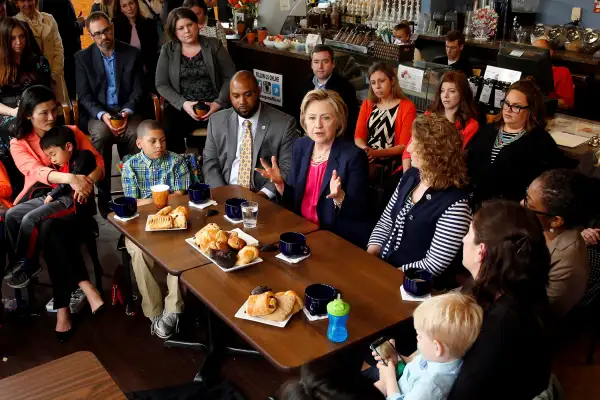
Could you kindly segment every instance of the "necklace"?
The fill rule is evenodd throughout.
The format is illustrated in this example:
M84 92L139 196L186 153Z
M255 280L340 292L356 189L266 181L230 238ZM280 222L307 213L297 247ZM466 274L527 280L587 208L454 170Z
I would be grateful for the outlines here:
M311 162L314 164L320 164L327 160L329 156L330 150L329 148L328 150L321 154L316 154L313 150L313 154L311 156Z
M501 148L514 142L523 136L526 132L526 130L524 129L518 133L513 136L509 138L505 138L503 129L499 129L499 130L496 137L494 145L494 148Z

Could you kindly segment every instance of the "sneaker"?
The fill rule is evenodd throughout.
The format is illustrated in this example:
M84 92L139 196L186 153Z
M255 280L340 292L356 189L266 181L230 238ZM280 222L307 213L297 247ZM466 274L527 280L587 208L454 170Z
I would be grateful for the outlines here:
M69 304L71 314L78 314L85 305L86 301L86 296L82 289L78 288L72 293L70 301L70 306Z
M178 332L179 314L170 312L163 312L162 318L158 320L155 324L154 330L156 335L160 338L165 340L170 338L174 334Z
M12 277L7 282L8 286L15 289L25 288L30 282L31 278L38 276L41 272L41 267L38 266L35 270L31 272L24 270L20 270L14 273Z
M14 274L20 270L23 269L26 263L26 259L20 259L14 264L8 266L5 272L4 279L8 280L13 277Z
M163 313L161 311L161 313L153 317L151 317L149 318L151 322L151 335L153 335L155 334L155 330L156 324L162 317Z

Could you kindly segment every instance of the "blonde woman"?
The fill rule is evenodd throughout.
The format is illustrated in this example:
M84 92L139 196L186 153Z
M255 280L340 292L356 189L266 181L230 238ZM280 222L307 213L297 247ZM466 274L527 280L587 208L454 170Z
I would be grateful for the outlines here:
M270 160L261 160L264 169L256 169L261 175L273 182L284 204L293 211L324 229L330 230L352 242L364 245L369 231L367 215L368 201L368 163L366 154L351 143L343 140L342 136L346 127L347 107L337 93L329 90L314 90L307 93L302 102L301 107L300 122L307 135L294 142L292 154L292 169L285 182L282 177L275 156Z
M47 13L38 11L39 5L39 0L18 0L16 3L20 11L15 17L17 19L28 24L39 47L44 57L48 60L50 64L52 83L52 89L56 96L59 104L69 104L69 97L64 77L64 50L61 36L60 36L57 23L53 16Z

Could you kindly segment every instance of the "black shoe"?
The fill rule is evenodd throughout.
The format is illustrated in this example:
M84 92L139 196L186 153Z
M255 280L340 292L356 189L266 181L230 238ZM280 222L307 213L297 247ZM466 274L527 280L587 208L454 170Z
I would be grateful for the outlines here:
M72 326L68 331L62 332L55 331L57 339L62 343L65 343L72 337L74 330Z
M13 277L19 270L23 269L26 263L26 259L20 259L15 263L11 265L9 265L5 272L4 279L7 280Z
M25 270L20 270L13 274L12 278L9 279L7 283L9 287L16 289L25 288L30 282L31 278L38 276L41 272L41 267L38 265L36 270L32 272Z

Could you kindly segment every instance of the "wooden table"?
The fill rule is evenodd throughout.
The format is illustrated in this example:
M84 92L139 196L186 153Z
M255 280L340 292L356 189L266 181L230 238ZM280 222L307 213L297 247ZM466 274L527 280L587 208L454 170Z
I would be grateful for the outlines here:
M0 398L14 400L71 399L98 399L102 400L119 399L127 399L111 377L95 356L89 352L78 352L9 377L4 379L0 380Z
M276 259L277 252L260 254L264 262L243 270L225 273L212 264L184 272L181 277L182 282L228 325L271 362L278 367L286 370L296 368L314 360L330 355L371 338L387 328L391 327L412 315L415 305L402 302L399 289L403 279L402 272L369 255L363 250L327 231L320 231L308 234L308 243L313 254L298 265L292 266ZM275 291L295 290L303 299L305 286L313 283L328 283L339 289L351 306L348 324L349 337L345 342L337 344L327 340L328 320L309 322L302 313L294 316L284 329L236 318L234 315L245 301L254 287L260 285L268 285Z
M280 233L291 231L306 233L316 231L318 226L265 198L237 185L232 185L211 189L212 197L219 205L210 208L218 209L219 214L209 217L205 217L207 209L201 210L189 206L190 216L187 230L152 232L146 232L145 228L148 215L156 213L155 205L151 204L138 207L139 217L133 220L122 222L115 219L112 212L107 220L152 258L159 265L173 275L179 275L184 271L211 263L208 259L186 243L185 239L193 237L197 231L209 223L217 223L223 230L230 230L238 227L259 240L261 245L278 242ZM225 200L234 197L240 197L259 203L258 223L255 229L244 229L242 224L232 224L225 219ZM179 196L171 198L169 205L174 207L182 205L188 206L189 196Z

